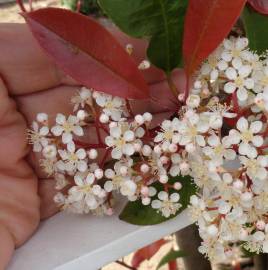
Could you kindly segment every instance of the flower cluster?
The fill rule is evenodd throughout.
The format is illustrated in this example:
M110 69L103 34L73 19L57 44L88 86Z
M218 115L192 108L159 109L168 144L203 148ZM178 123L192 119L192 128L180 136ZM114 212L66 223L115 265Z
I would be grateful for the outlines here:
M231 37L225 41L207 60L196 74L195 81L188 97L178 96L179 100L185 99L185 105L180 107L170 119L166 119L157 127L152 126L152 115L148 113L134 115L128 100L115 97L84 88L72 99L74 106L74 115L67 117L58 113L55 126L50 126L48 116L43 113L38 114L29 134L34 152L42 152L41 165L46 173L55 177L56 187L59 191L54 200L64 208L79 213L90 212L112 214L112 195L115 190L132 201L141 200L142 204L150 206L167 218L177 213L182 206L180 202L180 193L184 190L179 177L190 175L198 189L197 193L191 197L189 204L191 219L199 225L200 234L203 240L200 251L208 256L212 261L223 260L232 256L232 245L238 242L252 252L268 252L268 176L267 172L268 162L266 139L268 132L267 122L268 112L268 55L258 55L248 50L248 39ZM96 130L97 143L88 144L84 138L88 129L93 126Z
M129 102L123 99L94 91L83 87L71 100L74 106L74 114L67 117L61 114L56 115L55 124L51 126L47 114L39 113L29 132L29 140L33 145L33 151L42 153L41 165L46 173L55 177L56 187L59 191L55 197L55 201L65 209L77 213L112 214L112 195L115 190L132 201L141 199L142 204L149 205L167 217L176 213L181 207L179 201L180 197L177 191L181 189L180 182L168 184L169 174L173 176L178 175L178 167L181 162L180 157L176 152L177 147L173 144L164 151L161 150L162 141L161 134L165 127L164 123L155 139L158 143L153 142L156 132L151 126L152 116L149 112L133 116ZM90 144L86 141L86 130L90 130L92 138L96 133L96 141ZM153 186L159 182L163 187L158 189ZM169 135L164 135L167 139L169 142ZM95 129L92 133L92 127Z
M223 41L224 42L207 60L196 75L196 80L190 95L187 100L188 108L186 114L193 110L206 124L202 126L203 130L208 125L204 135L193 155L188 156L191 170L190 174L199 189L199 193L191 197L190 213L193 220L197 222L200 234L203 240L200 252L205 253L212 261L225 260L232 256L234 243L239 243L252 252L268 252L268 215L267 184L268 176L267 172L268 162L266 138L268 130L267 123L267 94L268 88L267 55L260 56L250 51L247 46L249 41L245 38L231 38Z

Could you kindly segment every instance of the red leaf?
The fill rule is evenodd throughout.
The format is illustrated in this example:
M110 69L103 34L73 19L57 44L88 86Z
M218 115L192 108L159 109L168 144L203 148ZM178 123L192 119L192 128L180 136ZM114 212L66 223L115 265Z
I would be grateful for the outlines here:
M46 8L31 12L22 14L29 26L34 36L45 51L65 72L78 82L90 88L110 94L126 98L140 99L149 97L149 89L141 73L138 69L134 61L114 37L103 27L94 20L86 16L63 9L55 8Z
M265 15L268 15L268 1L266 0L248 0L248 3L258 12Z
M136 268L140 266L140 265L143 261L148 260L154 256L163 245L167 243L167 241L163 239L160 239L152 244L147 246L143 248L138 250L134 255L131 262L132 266Z
M210 53L213 52L227 35L238 18L247 0L189 0L189 3L186 15L184 29L183 52L186 73L189 75L193 73L203 60L207 58Z

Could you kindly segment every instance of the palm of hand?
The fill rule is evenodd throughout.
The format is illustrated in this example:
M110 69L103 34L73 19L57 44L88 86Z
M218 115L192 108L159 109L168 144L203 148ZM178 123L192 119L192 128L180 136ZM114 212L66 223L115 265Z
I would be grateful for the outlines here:
M25 26L4 24L0 28L0 82L0 240L0 269L5 267L14 249L24 243L36 229L41 219L48 217L57 212L57 208L53 202L53 197L55 193L53 179L47 179L40 169L38 163L38 157L32 155L28 157L29 148L27 144L26 131L27 125L32 122L38 112L46 112L52 118L59 112L67 114L71 112L70 98L79 88L72 80L59 71L40 49ZM153 70L146 74L147 82L152 83L163 78L159 71ZM159 97L168 88L165 81L150 86ZM142 59L139 55L144 55L144 44L139 44L133 40L139 48L135 58ZM118 39L126 45L126 36L120 35ZM148 111L148 105L140 104L138 109L145 107ZM170 106L170 101L163 105ZM153 111L159 110L152 106Z

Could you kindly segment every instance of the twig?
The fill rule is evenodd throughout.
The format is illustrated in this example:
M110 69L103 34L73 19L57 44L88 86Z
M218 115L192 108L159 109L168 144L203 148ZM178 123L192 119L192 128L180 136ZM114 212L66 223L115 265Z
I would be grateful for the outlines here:
M130 266L125 263L121 261L117 261L119 260L115 261L115 263L116 263L127 268L131 270L137 270L137 268Z
M20 8L22 12L27 12L27 9L26 11L25 7L23 3L23 0L16 0L16 1Z
M134 118L134 114L132 110L130 105L129 100L126 100L126 105L128 112L132 118Z

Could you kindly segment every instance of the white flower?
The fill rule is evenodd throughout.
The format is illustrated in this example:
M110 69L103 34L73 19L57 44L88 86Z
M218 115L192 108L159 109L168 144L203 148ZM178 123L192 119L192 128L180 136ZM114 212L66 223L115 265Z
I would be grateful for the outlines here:
M195 113L193 113L193 114L182 121L181 122L178 128L180 135L179 144L184 146L185 144L187 152L189 148L186 147L196 144L200 146L205 146L205 140L203 135L200 135L208 131L209 127L209 123L205 121L201 120L199 115Z
M260 93L263 89L264 88L268 86L268 67L266 62L266 65L259 69L253 73L253 78L255 82L255 86L253 90L256 93Z
M186 101L187 106L191 107L192 108L197 108L199 106L200 102L200 100L201 100L199 95L196 95L193 94L189 95L189 96Z
M53 175L53 173L57 171L56 164L57 159L49 159L45 158L47 159L40 159L40 166L44 172L45 173L46 173L48 177L49 175L49 177Z
M33 151L36 152L41 152L44 146L48 145L48 140L46 137L49 133L49 128L46 126L44 126L40 128L38 124L35 120L32 124L32 130L28 130L28 140L30 144L33 144Z
M263 180L267 178L267 171L266 167L268 166L268 158L265 156L259 156L255 159L256 158L249 158L242 156L241 155L240 160L241 162L246 169L246 172L248 176L252 179L258 179Z
M106 193L99 185L95 185L87 184L86 182L80 181L82 182L76 182L76 186L71 187L68 193L68 199L70 203L74 203L78 202L81 203L80 206L81 207L80 211L83 212L83 211L87 212L87 208L91 209L89 210L94 210L98 208L104 201L105 195L106 197Z
M223 46L219 46L208 58L207 60L202 66L200 71L202 75L207 76L205 75L210 75L210 79L212 80L216 80L217 79L219 74L219 70L223 70L226 69L227 65L225 61L220 61L221 56L223 48L221 47Z
M131 197L135 195L137 187L136 183L134 181L130 180L126 180L121 183L120 192L123 196Z
M43 149L42 153L45 158L50 159L54 159L56 157L57 153L57 149L55 145L46 145Z
M254 85L254 81L252 78L248 78L251 72L251 67L248 65L242 65L238 70L238 75L237 72L234 68L230 67L225 71L227 78L232 81L227 82L224 86L224 91L229 94L235 92L237 89L237 96L240 101L245 101L248 97L248 91L249 89L253 89Z
M214 129L218 129L222 127L223 122L223 118L235 118L237 115L238 114L234 113L228 111L232 108L229 106L228 106L225 104L224 104L217 103L212 106L209 106L210 112L205 112L204 114L209 116L209 123L210 127Z
M86 104L90 105L91 107L92 103L92 91L86 88L87 87L82 87L80 91L79 91L77 95L71 98L71 101L74 105L74 109L72 110L76 111L80 108L78 107L84 108Z
M129 127L127 123L118 123L118 125L111 128L110 129L110 136L105 137L105 141L106 145L113 148L111 154L112 158L117 159L119 159L124 155L130 156L134 154L135 150L134 146L135 138L135 134L131 129L130 131Z
M38 113L36 117L37 122L45 124L46 122L47 124L48 119L48 115L45 113Z
M229 148L231 147L231 144L229 142L228 137L224 137L221 141L219 137L214 134L215 135L210 136L207 141L209 145L203 148L203 152L209 157L213 160L214 159L219 160L222 164L224 158L228 160L234 160L236 157L236 153L233 149Z
M238 121L236 126L238 130L232 129L229 133L229 138L231 143L234 144L239 144L239 153L242 155L246 155L250 157L254 157L258 154L255 148L251 146L250 142L251 143L256 147L260 147L263 143L263 137L259 135L254 135L261 131L263 125L261 121L255 121L249 124L248 120L244 117L240 117Z
M246 58L248 57L250 53L249 52L246 48L248 45L248 39L246 38L240 38L234 39L236 38L233 38L229 39L225 39L223 43L224 49L221 56L224 61L229 62L233 60L233 59Z
M132 180L131 179L129 175L129 171L128 168L131 168L132 164L133 166L133 162L130 158L127 162L122 162L120 161L116 162L114 166L114 170L112 169L106 169L104 173L105 177L110 180L105 182L104 188L107 192L111 192L113 190L118 190L119 192L120 188L127 182ZM126 189L128 184L127 184L124 190L124 187L123 189L123 193L125 189ZM124 170L127 169L127 171ZM123 175L122 173L123 171Z
M177 144L180 138L180 136L178 132L178 129L180 125L180 122L178 118L174 118L172 121L168 120L164 120L161 125L161 132L158 132L158 133L154 139L154 142L159 143L161 143L161 146L164 151L166 151L172 143L173 144Z
M63 167L66 171L71 172L73 172L77 170L81 172L83 172L87 170L87 163L85 159L87 155L85 149L81 148L77 150L75 150L75 144L72 142L67 144L67 150L58 150L60 156L64 162L65 163L57 163L59 164L61 170L61 165L63 165Z
M66 178L64 174L58 173L56 173L55 176L55 182L56 180L55 188L56 190L60 190L66 187L69 183L69 182Z
M62 114L57 114L56 121L57 125L52 127L51 130L52 133L56 136L61 136L62 134L62 141L65 145L66 144L71 142L73 138L73 134L77 135L78 136L83 136L84 134L82 127L79 125L79 121L77 117L72 115L69 116L67 120L66 121L66 117Z
M169 195L168 193L164 191L160 191L158 194L158 198L160 199L153 200L151 204L152 206L152 208L156 209L160 212L161 212L163 216L167 218L174 214L178 211L181 206L178 202L180 198L179 194L177 193L173 193Z
M125 100L121 98L110 96L112 95L102 94L98 93L96 96L96 102L99 106L103 108L103 112L113 120L115 121L119 121L121 118L123 111L123 106L125 106Z

